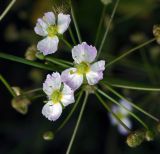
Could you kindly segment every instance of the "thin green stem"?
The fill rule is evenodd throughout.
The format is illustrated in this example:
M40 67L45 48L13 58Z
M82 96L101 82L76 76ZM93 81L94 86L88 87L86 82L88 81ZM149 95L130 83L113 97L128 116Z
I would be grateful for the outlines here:
M97 89L97 91L108 99L112 102L121 107L125 109L128 113L129 114L134 118L146 129L148 129L148 127L142 120L129 110L123 105L119 103L119 102L112 98L108 95L99 89Z
M78 119L76 125L74 129L74 131L71 138L69 145L67 149L66 154L69 154L71 150L71 148L73 144L74 140L76 136L77 131L79 127L80 121L81 123L82 116L86 105L88 97L88 93L86 92L84 100L81 108L80 113L78 117Z
M74 9L73 10L73 5L71 3L71 13L73 20L76 31L78 38L80 44L82 41L81 37L78 26L75 16Z
M102 12L100 21L98 27L98 29L96 35L95 46L97 46L98 41L100 34L100 32L104 19L106 9L106 5L104 5Z
M60 126L58 128L55 133L61 130L66 124L68 122L75 111L79 103L81 98L82 98L83 91L81 91L72 109L68 115L64 120Z
M73 64L73 63L68 61L56 58L52 57L51 56L52 59L65 64L72 66Z
M118 84L113 81L109 82L110 81L102 81L100 82L106 83L114 87L128 89L133 90L148 91L159 92L160 90L160 88L148 87L141 86L137 86L125 84L120 84L122 83Z
M0 58L7 59L8 60L17 62L32 66L42 69L46 70L53 71L53 68L50 66L36 62L28 60L26 60L26 59L11 55L10 54L0 53Z
M145 42L142 44L135 47L131 49L126 52L123 52L125 53L121 55L112 61L107 64L106 63L106 67L110 66L123 58L127 56L133 52L151 43L155 41L156 39L157 38L153 38L149 40L150 41Z
M29 94L41 91L44 89L40 88L37 88L35 89L34 89L23 92L24 96L26 94Z
M106 85L105 85L107 89L113 93L120 98L127 101L130 105L145 115L157 122L159 122L159 119L155 117L141 108L127 99L117 92L112 88L110 86Z
M129 128L125 125L126 124L122 122L119 118L109 107L103 100L97 92L95 94L98 99L102 105L103 105L106 110L107 108L108 113L109 111L117 121L129 132L131 132L130 128Z
M2 75L0 73L0 80L5 86L14 98L15 97L17 96L13 89L12 88Z
M72 46L66 39L62 38L60 39L66 44L69 49L72 49Z
M75 46L77 44L74 36L71 28L69 26L69 33L74 44Z
M98 58L99 57L104 45L106 39L111 25L113 19L115 14L118 7L119 1L121 0L117 0L113 9L110 19L105 32L101 43L100 46L99 50L98 51L97 60Z
M65 68L69 68L71 66L66 64L65 64L59 61L57 61L51 57L45 57L45 61L46 60L52 63L56 64Z
M12 7L16 1L17 0L12 0L9 4L4 11L0 16L0 21L3 19Z

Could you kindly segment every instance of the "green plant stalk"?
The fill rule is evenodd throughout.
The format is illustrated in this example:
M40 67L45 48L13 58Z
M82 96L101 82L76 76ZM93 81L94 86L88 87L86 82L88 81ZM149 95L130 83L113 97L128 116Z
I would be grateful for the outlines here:
M0 21L3 19L12 7L16 1L17 0L12 0L9 4L1 15L0 17Z
M117 0L113 9L109 22L107 26L107 28L104 34L103 38L101 42L100 47L98 51L97 60L100 55L104 45L106 38L107 38L110 27L115 14L118 7L119 1L121 0Z
M37 88L35 89L34 89L23 92L24 95L33 93L41 91L43 91L43 89L41 88Z
M81 91L72 109L68 115L64 120L62 123L55 132L56 133L62 129L70 119L73 114L75 111L79 103L81 98L82 98L83 91Z
M47 57L44 59L54 64L56 64L65 68L69 68L71 66L69 65L68 65L59 61L57 61L51 57Z
M143 43L142 44L135 47L129 50L123 54L116 58L112 61L107 64L106 63L106 67L108 67L120 60L127 56L133 52L151 43L155 41L156 39L157 38L153 38Z
M95 46L97 46L98 41L100 34L100 32L104 19L106 9L106 5L104 5L103 8L100 21L98 27L98 29L96 35Z
M75 46L77 44L74 36L71 28L69 26L69 33L74 44Z
M2 75L0 73L0 79L1 81L5 86L14 98L15 97L17 96L13 89L12 88Z
M156 79L154 75L154 72L147 58L145 51L141 51L142 60L143 60L145 68L146 68L148 76L150 80L153 84L156 84ZM141 48L141 50L142 50L142 49Z
M80 112L80 113L78 117L78 119L76 125L74 129L74 131L71 138L69 145L67 149L66 154L69 154L71 150L71 148L73 144L74 140L76 136L77 131L79 127L79 125L81 121L84 110L87 102L88 96L89 95L86 91L85 96Z
M0 51L0 58L1 58L12 61L21 63L35 67L46 70L51 71L53 71L53 68L44 64L43 64L36 62L24 59L24 58L19 57L8 54L2 53Z
M64 60L63 60L56 58L50 56L50 59L52 59L61 63L66 64L72 66L73 64L74 63Z
M64 42L69 49L72 49L72 45L65 39L63 37L59 38Z
M107 89L117 96L121 99L125 100L126 101L133 107L145 115L157 122L159 122L159 119L155 117L149 113L144 110L133 103L131 102L120 94L114 90L114 89L107 85L108 86L105 85Z
M75 17L74 8L73 10L73 5L71 3L71 13L73 20L76 31L78 37L79 43L82 43L81 35L80 34L77 22Z
M129 110L123 105L119 103L119 102L112 98L108 95L99 89L96 90L100 93L100 94L104 96L112 102L119 106L123 108L134 118L146 129L148 130L148 127L142 120Z
M111 113L118 122L129 132L131 132L130 128L127 127L119 118L109 107L103 100L97 92L95 92L96 97L97 97L100 102L104 107L106 110L107 108L107 111Z
M114 87L128 89L133 90L148 91L159 92L160 90L160 88L149 87L139 86L135 85L137 86L131 85L127 85L130 83L126 84L128 83L124 84L120 84L122 83L118 84L114 81L100 81L103 83L108 84Z

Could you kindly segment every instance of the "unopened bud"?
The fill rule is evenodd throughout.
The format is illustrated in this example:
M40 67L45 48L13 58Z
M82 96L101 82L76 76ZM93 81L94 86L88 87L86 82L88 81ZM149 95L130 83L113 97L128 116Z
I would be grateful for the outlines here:
M45 57L42 53L38 52L37 51L36 56L37 58L41 60L44 60L45 58Z
M13 90L17 96L21 95L22 91L23 90L19 87L12 87Z
M27 97L22 96L18 96L14 98L13 97L11 104L14 109L18 112L22 114L26 114L28 111L28 107L31 102L30 101Z
M54 135L52 131L48 131L43 134L43 139L49 141L54 139Z
M127 141L126 141L128 145L128 146L133 148L138 146L144 141L145 137L145 132L143 131L137 131L132 133L127 137Z
M153 30L153 35L154 35L156 39L158 44L160 44L160 25L154 25Z
M36 58L36 54L37 50L35 45L31 45L33 46L30 46L27 50L25 54L25 58L28 60L34 61Z
M154 137L154 132L149 130L147 132L146 130L145 139L148 141L153 141Z

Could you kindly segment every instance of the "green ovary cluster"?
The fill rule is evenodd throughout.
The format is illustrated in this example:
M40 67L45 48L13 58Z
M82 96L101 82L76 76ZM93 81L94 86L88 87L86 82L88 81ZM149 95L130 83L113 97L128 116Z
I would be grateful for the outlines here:
M52 94L51 98L53 103L55 104L60 102L62 98L63 95L62 94L59 90L55 90Z
M51 25L53 26L50 26L47 28L48 36L53 37L56 35L57 35L58 31L57 33L57 26L53 25L55 26Z
M89 64L85 62L81 62L81 63L76 65L77 71L77 73L82 75L88 73L90 70L90 65Z

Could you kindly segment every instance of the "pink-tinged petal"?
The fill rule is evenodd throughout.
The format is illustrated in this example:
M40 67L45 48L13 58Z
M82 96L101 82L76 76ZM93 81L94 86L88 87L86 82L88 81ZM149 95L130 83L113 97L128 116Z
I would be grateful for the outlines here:
M60 74L56 72L56 73L51 74L53 75L48 74L46 79L44 83L43 84L43 91L50 97L52 94L54 90L56 90L60 89L61 85L61 78Z
M89 85L94 85L98 83L99 81L103 79L103 73L101 72L95 72L91 71L87 73L86 76L87 80Z
M121 134L123 135L127 135L129 133L128 130L126 130L119 122L118 127L118 129ZM131 121L127 118L123 118L125 119L122 119L122 121L127 127L131 129L132 127Z
M88 62L90 63L94 61L96 57L97 53L97 52L96 48L90 45L89 45L85 42L83 42L83 43L76 46L74 46L74 48L72 50L72 56L75 62L79 64L79 63L84 62Z
M52 12L48 12L44 14L43 20L49 25L55 25L56 19L55 18L55 14Z
M58 14L58 24L57 25L58 29L58 33L63 34L68 28L71 21L70 15L66 15L62 13Z
M62 113L62 107L60 103L54 104L50 101L44 105L42 109L42 113L47 119L51 121L55 121L59 118Z
M70 104L75 102L74 97L74 92L69 86L64 83L64 88L63 86L62 94L63 96L61 101L64 106L66 106Z
M35 33L41 36L47 36L48 33L47 32L48 25L44 22L44 19L43 21L40 17L37 21L36 25L34 29Z
M80 75L76 73L77 71L77 69L75 68L70 68L65 70L64 70L61 75L62 81L70 87L71 87L71 89L75 91L77 89L82 85L83 81L83 75Z
M59 40L57 36L53 37L47 37L44 39L38 42L37 49L45 55L52 54L56 52L58 47Z
M99 60L101 61L95 62L95 63L91 65L91 70L95 72L98 72L106 70L105 69L105 61L103 60Z

